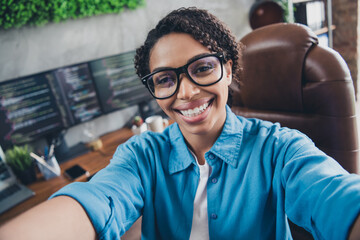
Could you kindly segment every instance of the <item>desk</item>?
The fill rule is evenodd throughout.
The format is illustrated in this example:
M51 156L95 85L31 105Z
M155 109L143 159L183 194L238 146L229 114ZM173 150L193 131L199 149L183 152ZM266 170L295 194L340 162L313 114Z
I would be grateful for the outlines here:
M45 181L44 179L40 179L34 183L27 186L35 192L35 196L32 197L7 211L0 215L0 225L23 212L33 207L46 200L55 192L67 184L71 183L71 181L64 177L63 174L64 170L74 165L79 164L92 175L102 169L109 164L110 160L118 145L124 142L132 136L133 134L131 130L127 128L122 128L122 129L109 133L101 137L103 144L101 151L91 152L80 156L60 164L62 173L61 176Z

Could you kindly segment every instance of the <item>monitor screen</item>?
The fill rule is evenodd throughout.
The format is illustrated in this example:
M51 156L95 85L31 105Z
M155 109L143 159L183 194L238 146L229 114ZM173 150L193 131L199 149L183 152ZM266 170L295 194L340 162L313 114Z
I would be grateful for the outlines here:
M50 79L50 84L54 90L54 94L60 107L65 127L67 127L93 119L101 115L102 114L98 99L88 65L87 63L86 63L76 65L60 68L53 71L55 77Z
M43 73L7 81L0 82L0 144L5 150L15 145L23 144L34 140L45 135L59 131L63 128L63 123L60 116L60 112L57 106L56 101L52 93L48 80L51 76L50 72Z
M89 63L97 90L100 102L103 112L107 113L141 103L152 99L151 95L141 82L135 71L134 62L135 51L131 51L125 53L89 62Z

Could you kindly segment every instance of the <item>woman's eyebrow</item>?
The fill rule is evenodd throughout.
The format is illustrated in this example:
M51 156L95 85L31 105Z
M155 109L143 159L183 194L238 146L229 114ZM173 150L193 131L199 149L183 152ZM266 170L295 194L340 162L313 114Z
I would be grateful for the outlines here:
M187 64L195 59L199 58L203 56L205 56L210 54L212 53L202 53L197 55L196 55L192 57L189 59L188 60L186 64ZM160 71L161 70L175 69L177 68L169 67L156 67L158 68L154 68L152 72Z
M167 67L158 67L154 69L153 70L151 73L157 72L162 70L166 70L173 69L175 68Z
M188 63L194 60L195 59L199 58L203 56L205 56L210 54L212 53L203 53L196 55L189 59L187 62Z

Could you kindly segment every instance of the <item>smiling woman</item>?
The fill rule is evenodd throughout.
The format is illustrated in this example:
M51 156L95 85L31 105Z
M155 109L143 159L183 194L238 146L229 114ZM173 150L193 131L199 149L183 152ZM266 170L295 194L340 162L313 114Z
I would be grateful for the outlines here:
M162 133L148 132L137 135L118 147L109 165L91 178L90 182L70 184L53 195L50 200L4 226L0 231L0 239L21 239L13 232L19 232L28 239L32 236L36 239L46 231L62 239L78 239L79 231L88 234L87 238L119 239L138 218L142 216L142 238L147 239L292 239L287 217L311 232L316 239L343 239L359 230L359 220L354 224L360 210L360 177L348 173L334 160L315 147L312 141L302 133L268 122L257 119L249 119L235 115L227 104L229 84L233 81L238 81L241 76L241 47L226 26L214 16L205 10L193 8L181 8L170 13L151 30L144 44L137 51L135 65L139 76L165 112L175 123L169 126Z

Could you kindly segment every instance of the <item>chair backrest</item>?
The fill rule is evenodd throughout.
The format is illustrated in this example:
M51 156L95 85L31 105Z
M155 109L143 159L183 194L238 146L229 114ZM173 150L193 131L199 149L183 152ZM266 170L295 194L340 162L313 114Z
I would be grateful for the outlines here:
M358 174L359 146L355 106L355 97L353 84L349 70L346 63L340 55L332 49L319 46L317 37L308 27L299 24L279 23L259 28L249 33L240 40L246 46L243 55L244 72L240 88L235 84L231 84L232 98L232 109L236 114L248 117L254 117L275 122L279 122L282 126L297 129L309 136L319 148L339 162L347 171Z

